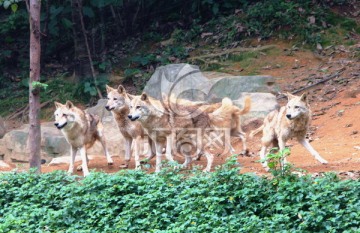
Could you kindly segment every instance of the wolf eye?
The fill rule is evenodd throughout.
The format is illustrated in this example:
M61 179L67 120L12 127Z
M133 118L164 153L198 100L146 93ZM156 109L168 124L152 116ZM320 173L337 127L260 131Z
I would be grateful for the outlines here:
M300 107L299 106L295 106L295 109L299 109Z
M142 107L140 106L136 106L136 109L140 109Z
M117 100L117 98L114 98L114 100Z
M67 114L63 114L63 117L67 117Z

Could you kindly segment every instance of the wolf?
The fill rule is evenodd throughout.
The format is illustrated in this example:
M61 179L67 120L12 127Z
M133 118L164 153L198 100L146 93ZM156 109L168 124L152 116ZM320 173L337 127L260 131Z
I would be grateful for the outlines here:
M248 155L248 150L246 144L246 135L242 129L242 125L241 116L246 114L250 111L251 107L251 98L248 96L245 97L243 110L232 103L232 101L228 98L223 98L222 102L210 104L205 102L195 102L184 99L175 98L172 94L169 99L165 97L167 96L163 96L163 99L170 104L175 105L192 106L196 106L201 111L210 114L217 110L216 114L226 111L231 113L216 122L215 121L216 118L213 118L212 122L212 126L217 128L228 129L230 130L230 136L240 138L242 142L243 146L243 150L238 154ZM230 143L230 152L235 154L235 150ZM200 160L202 153L199 153L195 159ZM225 108L229 108L225 110Z
M113 161L107 149L105 137L103 131L103 126L98 116L86 113L81 109L76 107L72 102L68 100L65 105L58 102L54 102L56 109L54 113L55 119L54 125L62 132L71 147L70 153L71 155L70 165L68 171L69 173L73 173L74 167L74 162L77 151L79 150L81 155L82 163L82 168L84 176L89 175L87 154L86 150L91 147L97 140L101 142L107 159L108 165L112 165Z
M107 98L107 103L105 107L107 110L111 112L116 122L121 133L125 139L125 159L126 163L123 167L127 168L131 157L131 150L133 141L134 141L134 145L135 169L141 169L140 160L140 147L143 142L143 140L146 135L142 126L140 122L136 121L132 121L128 118L130 102L133 96L127 93L125 89L122 85L119 85L117 89L111 87L106 84ZM149 149L146 151L148 152L147 157L148 159L152 158L152 154L151 149ZM150 139L149 144L149 148L151 147L152 143Z
M213 156L201 147L207 142L204 139L204 133L206 129L219 128L225 125L230 129L232 126L232 115L235 114L231 100L227 98L223 100L222 105L218 106L220 110L209 113L201 109L198 105L183 104L187 102L183 100L182 104L177 105L177 111L172 111L168 101L162 103L158 100L151 98L145 92L142 95L133 99L131 104L129 118L132 120L138 120L142 123L143 127L149 131L149 135L155 135L151 138L156 141L156 171L160 171L161 157L161 143L164 147L166 143L166 152L167 158L171 161L173 160L171 150L177 142L173 142L173 131L178 129L182 130L186 135L186 131L190 131L194 129L199 129L200 134L196 138L198 142L197 154L204 153L207 159L207 165L204 171L210 171L213 159ZM187 166L192 160L189 155L185 155L185 161L183 166ZM178 115L180 111L182 115ZM224 120L227 124L223 122Z
M261 141L262 146L260 152L260 157L263 162L262 165L267 170L269 169L265 158L268 147L277 147L281 150L283 150L287 141L292 138L296 138L320 163L327 164L328 162L323 158L319 154L310 144L306 139L306 134L310 125L311 119L311 112L306 93L305 93L300 96L296 96L289 93L284 94L288 97L288 103L279 110L274 110L266 116L262 125L257 129L253 130L250 134L250 139L252 137L261 131L263 131L263 135ZM285 159L281 162L286 163Z
M140 96L134 96L131 101L129 113L127 117L132 121L138 121L147 133L155 145L156 165L155 172L159 172L161 168L162 152L165 147L165 152L166 158L170 161L174 161L173 157L171 153L171 136L171 128L169 120L169 116L163 106L161 102L148 96L148 95L144 93Z

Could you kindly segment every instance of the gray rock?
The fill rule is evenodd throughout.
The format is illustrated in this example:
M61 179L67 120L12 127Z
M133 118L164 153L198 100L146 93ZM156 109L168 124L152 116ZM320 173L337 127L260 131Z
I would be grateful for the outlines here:
M251 109L249 113L242 116L243 121L245 124L249 122L260 118L264 118L269 112L277 108L279 108L279 105L276 99L276 96L270 93L251 93L243 92L238 99L234 100L233 103L238 106L238 107L243 108L244 102L246 96L250 96L251 100Z
M191 100L204 101L211 86L208 79L202 74L197 66L186 64L172 64L164 66L158 67L144 88L144 92L157 99L162 99L162 94L168 96L172 95L177 98L182 98Z
M220 102L222 98L227 97L233 100L236 100L242 96L244 92L251 93L255 92L266 93L277 93L279 90L275 83L275 79L271 76L232 76L228 77L222 77L210 80L212 86L208 94L207 99L208 102Z
M144 92L157 99L162 100L164 96L191 100L194 101L202 101L210 103L220 102L224 97L228 97L233 100L236 105L242 107L245 95L250 95L252 100L252 107L249 114L243 117L247 119L262 118L271 111L279 106L273 93L279 92L279 87L276 85L273 77L265 75L261 76L232 76L228 74L215 72L209 72L201 73L197 66L186 64L172 64L157 68L145 87Z
M86 109L86 112L99 116L101 119L105 117L111 116L112 115L111 112L106 110L105 107L107 103L107 100L105 99L99 99L97 105L94 106L90 108Z

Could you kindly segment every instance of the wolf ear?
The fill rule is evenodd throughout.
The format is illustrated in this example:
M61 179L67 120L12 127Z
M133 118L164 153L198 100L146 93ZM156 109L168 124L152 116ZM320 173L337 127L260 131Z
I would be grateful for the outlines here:
M128 93L126 93L126 94L130 100L133 100L135 97L135 95L132 95Z
M67 108L70 109L74 107L74 105L71 101L67 100L65 105L66 105Z
M148 97L146 93L142 93L141 98L142 101L144 101L148 100Z
M62 105L62 104L56 101L54 102L56 109L61 107Z
M122 94L126 93L125 88L121 85L119 85L117 90L118 90L119 93Z
M113 88L109 87L111 86L106 85L106 89L107 93L111 92Z
M283 93L286 97L287 95L288 100L289 100L295 97L294 95L288 92L284 93Z
M304 102L307 102L307 93L303 93L300 97L300 100Z

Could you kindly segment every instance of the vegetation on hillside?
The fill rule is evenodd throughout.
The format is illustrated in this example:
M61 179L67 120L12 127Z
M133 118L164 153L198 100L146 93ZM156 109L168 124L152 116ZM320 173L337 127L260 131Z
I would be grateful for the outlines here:
M260 0L255 1L245 0L203 0L187 1L177 0L173 1L153 0L149 1L139 0L118 0L90 1L69 0L65 1L42 1L42 81L49 85L47 90L42 93L42 101L55 99L62 101L70 98L84 103L93 102L97 95L97 86L104 93L104 84L109 81L109 75L120 75L131 79L139 92L157 66L185 61L193 50L210 46L229 48L251 45L252 38L261 41L275 37L314 47L318 44L328 45L335 42L330 39L351 33L360 33L360 26L354 21L332 13L331 7L351 4L352 0L316 0L295 1L273 0L268 1ZM0 0L0 5L8 9L0 12L0 21L5 22L0 25L0 43L4 45L0 50L0 114L5 115L25 105L27 101L24 97L28 83L28 53L29 33L28 15L24 1ZM88 42L90 51L97 78L92 77L89 61L86 51L85 38ZM6 99L10 94L12 99Z

